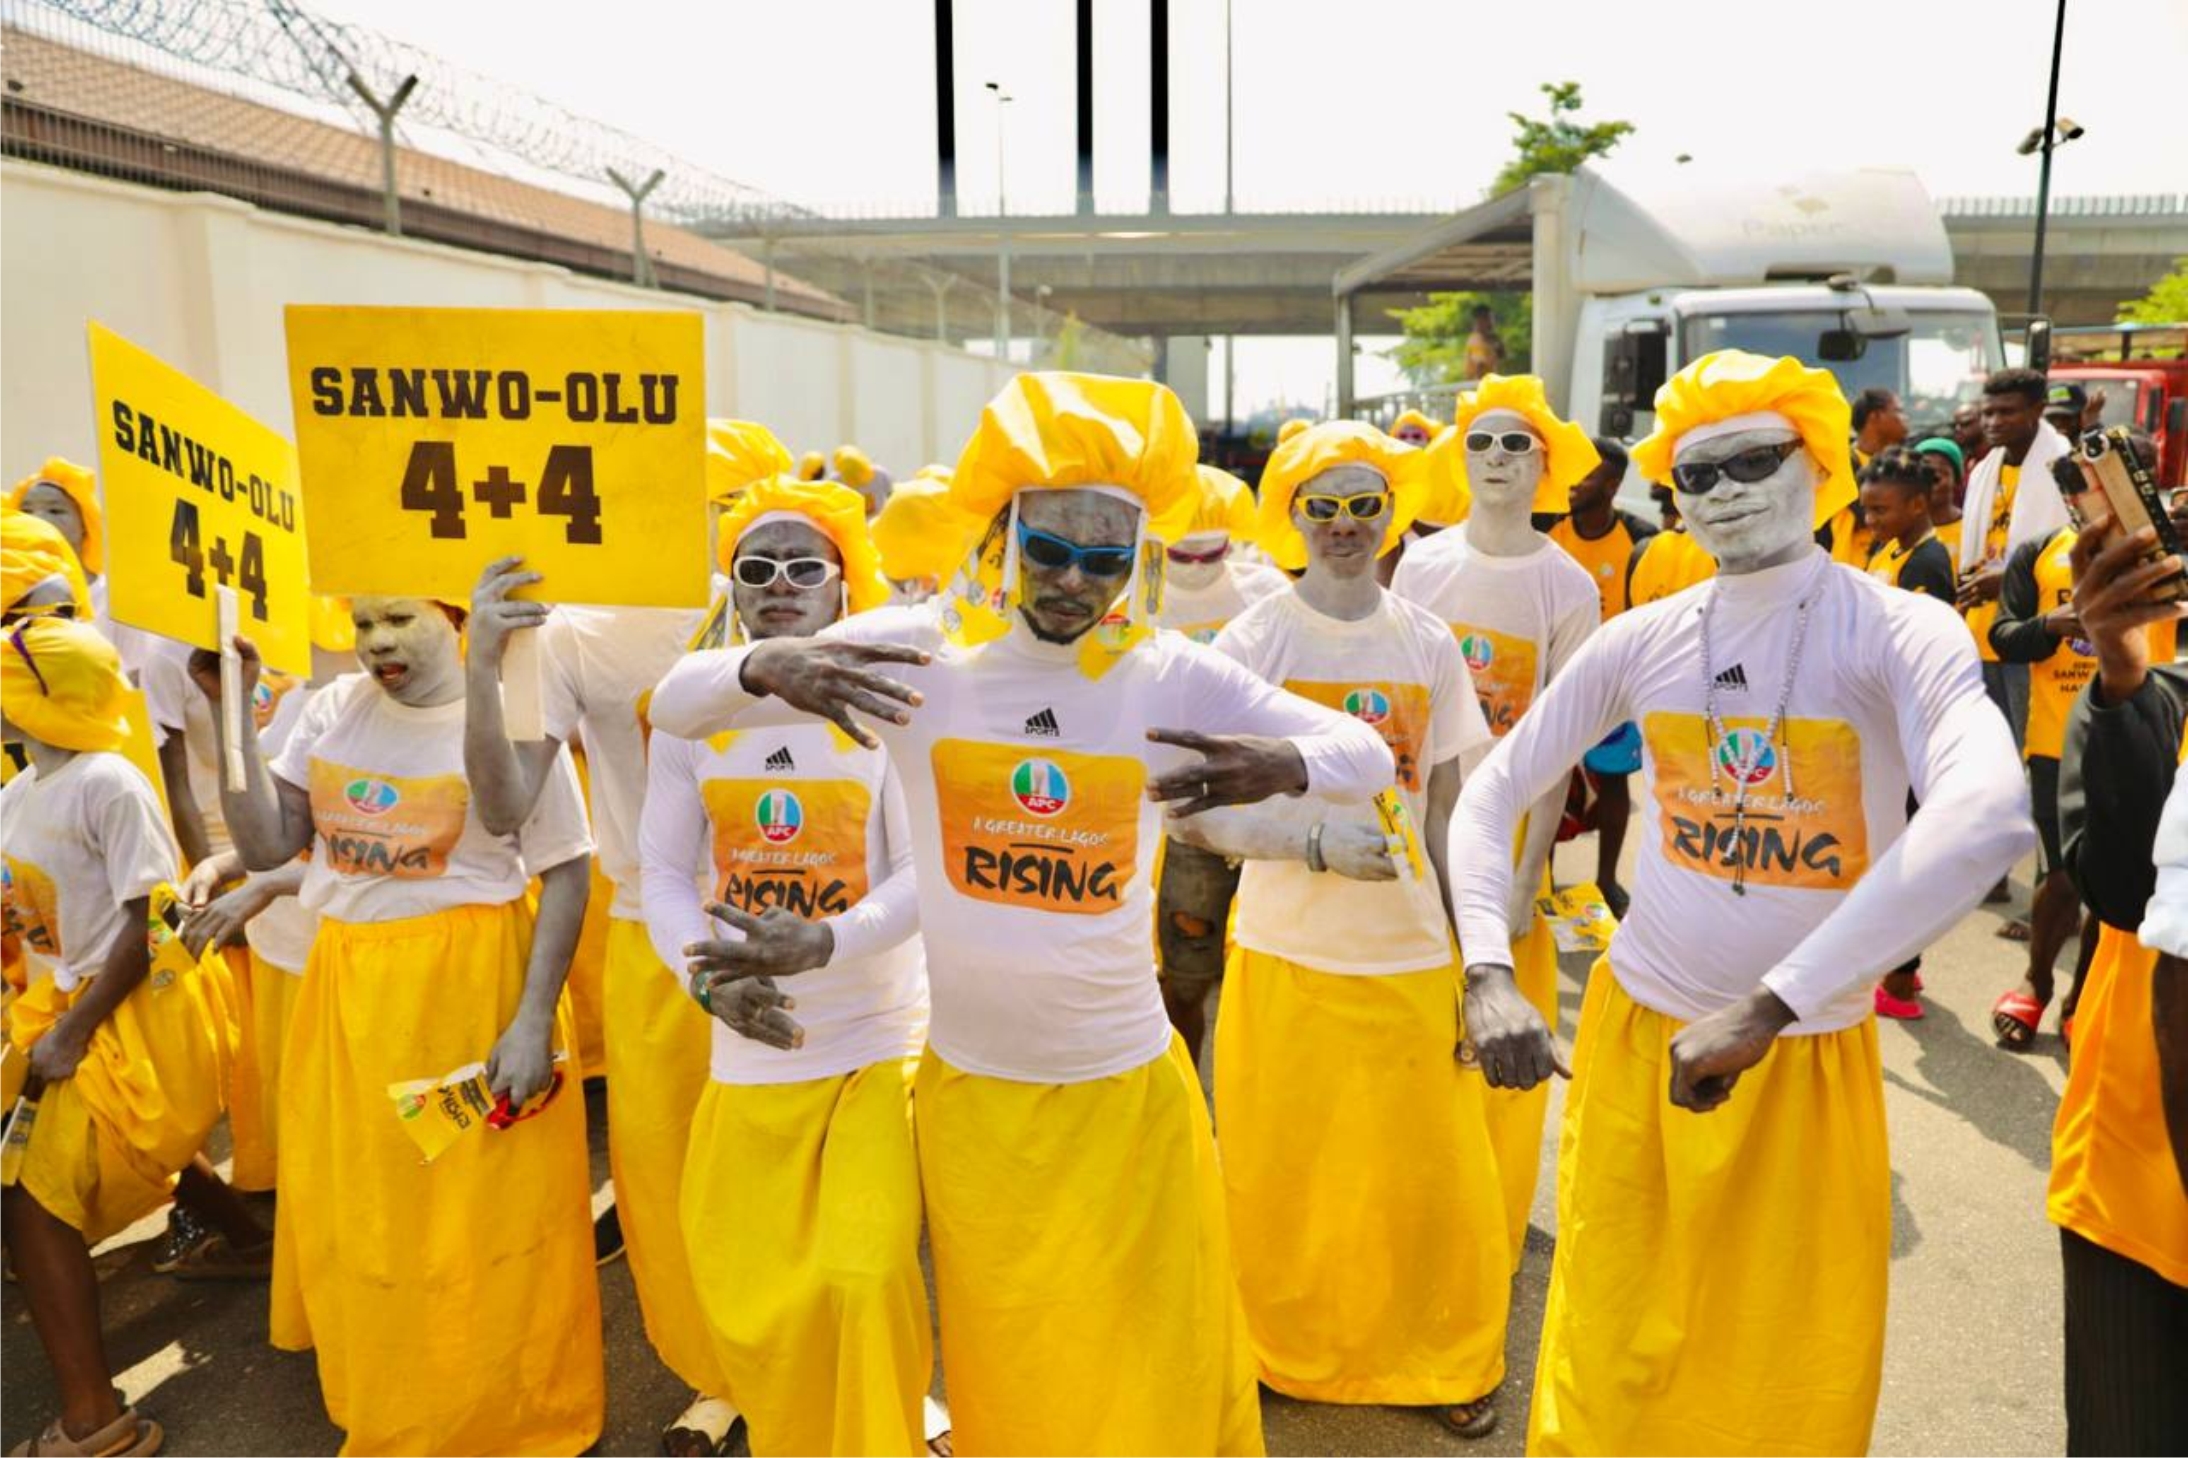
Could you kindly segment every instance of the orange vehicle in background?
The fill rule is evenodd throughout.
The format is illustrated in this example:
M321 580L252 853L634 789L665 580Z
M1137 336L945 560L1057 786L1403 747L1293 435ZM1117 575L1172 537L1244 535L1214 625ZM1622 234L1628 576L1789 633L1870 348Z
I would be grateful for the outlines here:
M2124 425L2144 430L2155 439L2159 453L2158 483L2167 489L2188 487L2188 323L2055 327L2052 333L2049 379L2081 383L2099 416L2091 427Z

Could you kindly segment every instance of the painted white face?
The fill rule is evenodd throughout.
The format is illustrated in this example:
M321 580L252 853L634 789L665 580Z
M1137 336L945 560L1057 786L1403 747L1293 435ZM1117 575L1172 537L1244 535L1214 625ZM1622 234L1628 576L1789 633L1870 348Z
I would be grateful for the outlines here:
M414 707L435 706L462 692L460 640L455 626L437 604L424 598L354 597L352 607L358 661L366 673L397 702Z
M1467 428L1468 439L1485 434L1493 438L1487 451L1466 450L1467 478L1476 509L1496 512L1531 511L1546 461L1542 440L1523 416L1508 410L1490 410L1477 417ZM1517 453L1507 449L1502 438L1512 434L1525 434L1533 443L1532 448Z
M1693 538L1729 573L1748 571L1788 554L1812 538L1817 467L1805 449L1790 452L1771 474L1756 482L1741 482L1724 473L1707 492L1691 493L1674 486L1675 502ZM1760 425L1675 448L1674 465L1720 464L1751 450L1798 441L1791 427Z
M1229 538L1216 533L1183 537L1170 551L1165 564L1165 575L1169 586L1188 592L1199 592L1208 589L1221 577L1225 569L1229 545Z

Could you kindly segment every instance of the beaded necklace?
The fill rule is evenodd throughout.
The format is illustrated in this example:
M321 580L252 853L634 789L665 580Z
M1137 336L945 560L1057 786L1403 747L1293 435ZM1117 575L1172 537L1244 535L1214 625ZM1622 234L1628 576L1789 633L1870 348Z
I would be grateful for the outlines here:
M1744 897L1748 856L1744 838L1746 802L1759 765L1779 738L1794 683L1798 674L1812 606L1818 594L1812 590L1821 574L1813 570L1797 606L1797 618L1780 693L1762 735L1741 750L1732 750L1718 703L1718 680L1714 662L1712 622L1721 587L1714 582L1700 615L1705 721L1711 744L1708 754L1712 795L1722 796L1720 759L1736 780L1733 801L1734 894ZM1791 753L1789 739L1778 758L1786 796L1794 795Z

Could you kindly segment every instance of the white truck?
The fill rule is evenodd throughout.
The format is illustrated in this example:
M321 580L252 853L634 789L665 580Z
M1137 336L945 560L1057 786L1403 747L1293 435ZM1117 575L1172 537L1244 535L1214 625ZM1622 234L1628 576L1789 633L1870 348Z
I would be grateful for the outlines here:
M1726 347L1796 357L1832 370L1849 399L1871 385L1893 389L1916 427L1945 424L1955 406L1977 396L1982 378L2005 363L1996 311L1984 293L1951 285L1953 258L1944 226L1920 181L1906 169L1855 169L1762 183L1717 181L1692 166L1653 175L1587 164L1570 175L1545 176L1433 228L1417 242L1339 274L1338 298L1403 282L1414 287L1478 288L1469 271L1493 269L1501 249L1508 278L1525 258L1533 299L1532 371L1544 379L1552 402L1591 433L1636 440L1651 429L1654 391L1669 375L1701 354ZM1448 415L1451 388L1437 402Z

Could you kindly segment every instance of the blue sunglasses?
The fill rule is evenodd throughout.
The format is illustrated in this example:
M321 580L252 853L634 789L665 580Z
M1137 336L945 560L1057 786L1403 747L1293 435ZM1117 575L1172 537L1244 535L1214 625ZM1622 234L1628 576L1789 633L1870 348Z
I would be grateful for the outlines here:
M1021 555L1028 561L1046 570L1060 570L1076 564L1087 576L1099 578L1124 577L1133 568L1135 553L1131 546L1104 545L1086 546L1019 523L1018 540Z

